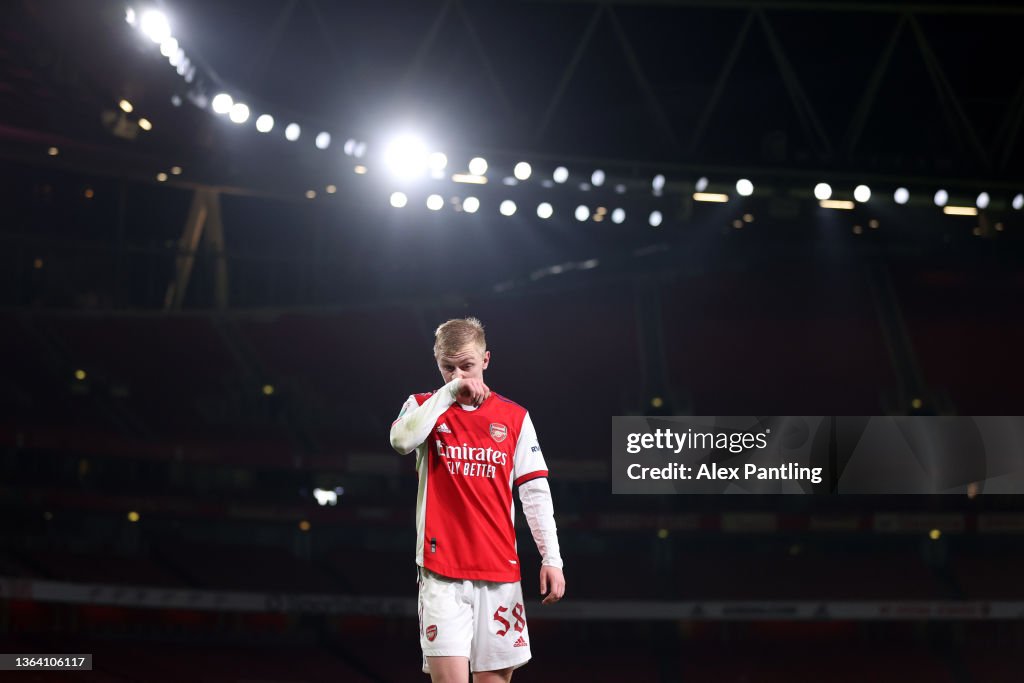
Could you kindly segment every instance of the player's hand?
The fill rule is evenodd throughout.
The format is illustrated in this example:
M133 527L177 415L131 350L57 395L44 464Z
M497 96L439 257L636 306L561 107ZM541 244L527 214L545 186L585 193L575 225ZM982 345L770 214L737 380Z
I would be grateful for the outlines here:
M542 565L540 572L540 592L543 597L542 604L553 604L559 601L564 596L565 588L565 580L562 570L552 566Z
M489 397L490 393L489 389L482 379L476 378L460 378L456 394L456 400L465 405L470 405L479 406Z

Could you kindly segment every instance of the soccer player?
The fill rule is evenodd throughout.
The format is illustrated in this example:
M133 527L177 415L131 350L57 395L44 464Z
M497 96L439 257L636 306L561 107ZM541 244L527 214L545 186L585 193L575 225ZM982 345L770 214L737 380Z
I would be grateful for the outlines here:
M470 669L475 683L510 682L513 670L525 664L531 656L514 526L513 486L518 486L522 509L541 555L540 590L545 605L562 599L565 587L547 469L530 416L525 408L491 391L482 379L490 360L482 324L475 317L445 321L435 332L434 356L445 383L438 391L410 396L390 430L391 445L402 455L415 451L418 474L416 563L419 567L418 611L424 673L430 673L433 683L468 683Z

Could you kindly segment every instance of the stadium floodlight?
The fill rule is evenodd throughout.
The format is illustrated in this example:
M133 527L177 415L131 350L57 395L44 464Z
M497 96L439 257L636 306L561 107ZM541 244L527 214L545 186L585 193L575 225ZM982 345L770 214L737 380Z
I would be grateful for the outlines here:
M438 211L442 209L444 205L444 199L438 194L432 194L428 196L426 202L427 208L433 211Z
M514 174L515 178L521 181L527 180L532 175L532 166L527 162L523 161L516 164L514 168Z
M538 205L537 210L537 214L539 218L544 219L549 219L553 214L553 208L551 204L547 202L543 202Z
M824 201L830 199L832 195L832 189L830 185L826 183L818 183L814 189L814 195L817 200Z
M695 191L699 193L703 192L707 189L709 182L708 177L700 177L696 182L695 187Z
M211 107L215 114L226 114L231 111L234 103L232 97L226 93L220 93L215 95L211 102Z
M391 193L390 199L390 203L392 207L397 208L402 208L407 205L408 199L406 195L403 192L398 191Z
M160 52L164 57L173 58L179 50L179 45L177 40L173 37L169 37L160 43Z
M140 118L138 122L138 126L143 130L148 131L152 130L153 126L151 122L146 118Z
M663 217L660 211L655 210L650 213L649 218L649 222L650 226L655 227L660 226L663 220Z
M947 215L968 216L978 216L978 210L976 207L962 206L943 206L943 213Z
M606 176L605 172L600 169L596 169L592 174L591 179L591 183L594 187L598 187L602 186L605 180Z
M748 179L741 179L737 181L736 186L737 193L741 196L747 197L752 195L754 188L753 183Z
M499 209L500 213L505 216L510 216L514 215L517 209L515 202L511 200L505 200L501 202Z
M554 171L552 175L552 179L557 183L562 184L567 181L569 176L569 172L567 168L563 166L558 166Z
M976 200L976 204L977 208L982 209L986 209L989 205L990 201L990 197L987 192L983 192L978 195Z
M662 174L658 174L653 177L652 183L652 191L657 194L661 192L664 188L666 180L665 176Z
M479 199L473 196L470 196L465 198L462 203L462 207L464 212L469 213L473 213L477 212L480 206Z
M233 105L230 112L229 117L231 121L237 124L243 124L249 119L250 115L249 107L243 103L236 102Z
M934 198L934 202L937 206L942 207L946 205L949 198L948 193L945 189L940 189L935 193Z
M587 220L590 216L590 211L588 207L584 205L578 205L573 213L577 221L583 222Z
M905 205L909 200L909 193L908 189L904 187L900 187L895 190L894 195L894 200L897 204L901 205Z
M611 221L616 224L621 224L624 222L626 215L624 209L620 208L614 208L611 214Z
M471 174L478 176L482 176L486 174L488 167L487 161L481 157L476 157L471 159L468 165L468 169Z
M325 150L330 146L331 138L331 134L325 131L321 131L316 137L315 140L315 144L316 148L321 150Z
M285 131L285 138L289 141L293 142L299 139L301 131L299 124L293 122L286 126Z
M171 37L171 29L166 16L161 12L154 9L146 10L141 16L140 21L140 30L155 43L160 44Z
M128 24L135 27L137 21L136 14L134 8L128 7L125 14L125 19Z
M320 506L324 506L329 505L333 506L337 504L337 500L338 492L335 490L324 489L318 488L314 488L313 493L315 499Z
M126 113L131 113L133 110L133 105L129 101L125 99L121 99L119 102L119 107Z
M263 133L268 133L274 128L274 118L268 114L263 114L257 118L255 126L258 132Z
M871 196L871 192L868 186L861 184L856 187L854 191L854 198L857 202L864 203L868 202Z
M428 160L428 167L434 172L442 172L446 168L448 161L447 156L441 152L434 152L429 155Z
M1024 206L1024 193L1019 193L1012 199L1012 205L1013 209L1017 210L1021 210Z
M428 156L426 144L418 136L411 134L401 134L394 138L386 145L383 156L385 165L395 177L405 180L415 179L423 175L426 171L428 163Z

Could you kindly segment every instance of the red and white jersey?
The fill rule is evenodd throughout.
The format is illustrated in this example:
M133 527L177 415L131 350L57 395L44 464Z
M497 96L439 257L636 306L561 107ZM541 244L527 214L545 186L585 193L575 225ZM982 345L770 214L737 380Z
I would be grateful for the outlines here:
M419 479L417 502L417 564L444 576L460 579L512 582L521 579L514 524L513 486L547 475L547 468L527 409L493 392L478 408L467 407L455 402L437 418L426 440L418 446L416 463ZM411 395L402 410L402 415L422 405L432 394Z

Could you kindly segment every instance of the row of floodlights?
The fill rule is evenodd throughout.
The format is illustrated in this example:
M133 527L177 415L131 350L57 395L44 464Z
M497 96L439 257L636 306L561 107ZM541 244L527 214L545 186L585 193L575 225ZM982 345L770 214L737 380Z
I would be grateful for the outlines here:
M590 207L578 204L573 213L576 220L582 222L589 220L600 222L607 217L612 223L621 224L626 221L626 211L621 208L615 208L609 213L606 207L600 206L591 211ZM480 200L474 196L469 196L462 199L453 199L453 204L462 212L473 214L481 208ZM439 194L430 194L426 200L426 207L433 211L441 211L445 205L445 199ZM390 205L398 209L405 208L410 201L404 192L396 191L390 195ZM498 210L501 215L511 217L517 213L518 205L513 200L505 199L499 205ZM548 202L542 202L537 205L536 214L539 218L546 220L552 218L555 212L553 205ZM655 209L648 216L648 223L654 227L660 226L663 221L663 214Z
M436 177L441 176L449 161L443 152L428 153L426 145L416 135L404 134L393 139L384 150L384 162L393 175L401 179L412 179L424 175L428 170ZM138 13L132 8L127 8L125 17L127 22L160 47L160 51L189 83L195 78L196 69L173 36L168 18L160 10L150 9ZM214 114L225 115L235 124L244 124L251 118L251 112L247 103L235 101L230 94L222 92L215 95L209 103ZM832 187L825 182L815 185L814 196L828 208L853 208L851 203L832 201ZM469 174L461 177L463 182L483 182L488 169L487 160L475 156L468 164ZM705 176L696 181L694 198L699 201L721 202L728 201L727 195L706 192L709 182ZM941 188L933 196L934 203L949 213L958 213L974 207L948 207L949 193ZM366 151L366 143L350 137L343 146L347 155L362 158ZM534 171L528 162L520 161L512 168L515 181L526 181ZM262 114L255 119L257 132L268 133L274 129L275 121L271 114ZM734 184L737 194L742 197L752 196L754 189L753 182L743 177ZM300 138L301 126L292 121L283 129L286 140L294 142ZM870 188L863 184L856 186L853 194L856 202L867 203L872 195ZM326 150L331 145L331 133L321 130L313 140L317 149ZM603 187L607 177L603 169L595 169L590 176L590 186ZM659 174L652 179L651 190L657 196L662 195L666 182L665 175ZM568 182L569 170L559 165L552 174L552 181L561 184ZM895 189L893 197L896 204L907 204L911 194L906 187ZM975 208L983 210L989 206L990 196L986 191L976 197ZM1015 211L1024 208L1024 194L1018 193L1010 202ZM143 118L139 124L147 130L151 124Z

